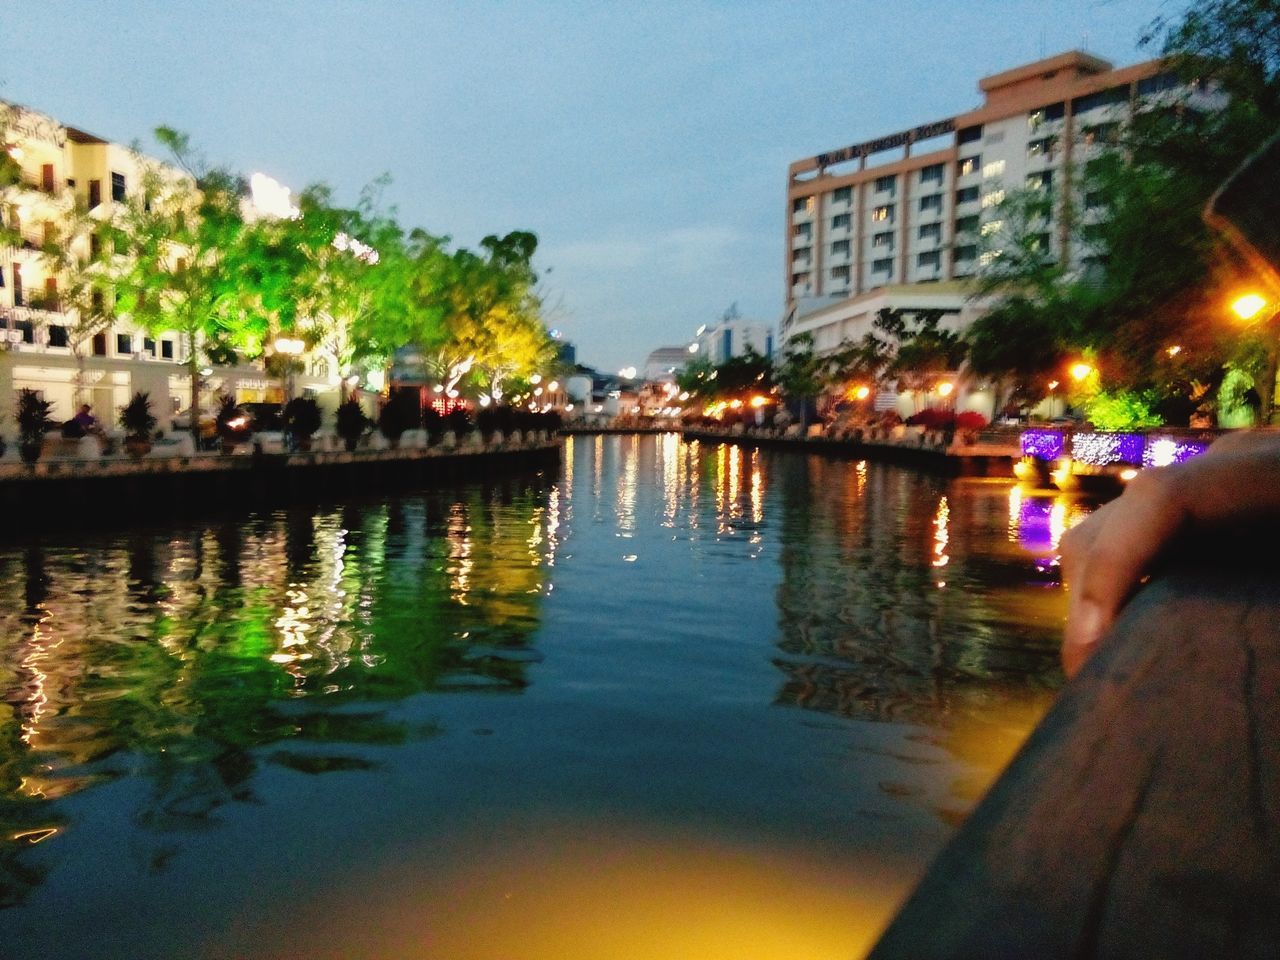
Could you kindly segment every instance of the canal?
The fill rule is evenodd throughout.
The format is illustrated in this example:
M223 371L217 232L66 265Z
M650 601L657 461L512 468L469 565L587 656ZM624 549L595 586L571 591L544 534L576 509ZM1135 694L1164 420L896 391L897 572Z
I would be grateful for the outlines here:
M5 955L57 958L304 957L561 960L853 958L865 950L902 896L1044 711L1060 682L1056 650L1065 607L1053 558L1058 537L1088 509L1062 496L1041 498L993 481L948 480L878 464L693 443L668 436L568 437L560 473L265 514L0 543L0 928Z

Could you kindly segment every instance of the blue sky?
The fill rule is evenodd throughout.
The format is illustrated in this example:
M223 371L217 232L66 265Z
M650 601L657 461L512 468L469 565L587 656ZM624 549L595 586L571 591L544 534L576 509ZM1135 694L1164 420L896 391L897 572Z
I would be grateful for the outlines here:
M1080 45L1121 65L1146 58L1136 39L1154 15L1177 15L1182 0L879 0L739 2L319 0L0 0L0 94L112 140L150 142L150 131L162 122L186 131L211 159L250 173L261 169L295 188L323 180L350 202L364 183L387 171L394 181L385 195L402 220L472 245L485 234L525 228L537 232L549 320L579 346L579 359L608 370L642 362L649 349L681 342L735 301L744 315L775 323L782 308L785 173L793 160L976 106L978 77Z

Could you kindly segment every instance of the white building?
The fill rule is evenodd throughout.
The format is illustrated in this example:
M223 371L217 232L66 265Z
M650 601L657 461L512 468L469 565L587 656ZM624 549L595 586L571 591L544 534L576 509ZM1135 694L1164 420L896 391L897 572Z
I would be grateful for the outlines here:
M186 177L179 171L139 157L131 149L61 123L37 111L0 101L0 147L19 168L19 183L0 189L0 220L21 239L14 247L0 243L0 416L5 434L13 434L12 404L18 389L35 389L54 404L53 417L70 420L81 403L90 403L99 418L113 426L117 411L136 391L148 392L161 424L191 403L187 345L178 332L146 332L119 315L79 343L75 342L76 312L61 296L64 278L41 250L75 206L105 225L142 181L144 164L155 164L167 177ZM281 400L284 385L257 365L210 368L202 380L203 404L210 407L217 391L232 394L241 402ZM305 370L292 381L297 390L337 395L339 369L328 357L303 357ZM85 261L100 241L96 229L75 240L76 256ZM112 301L108 283L94 301L110 312Z
M685 366L692 355L688 348L679 346L664 346L656 349L647 356L642 372L642 379L651 382L667 382L674 381L676 373Z
M698 327L693 341L687 349L686 360L702 357L714 364L721 364L733 357L742 355L750 349L765 357L771 357L776 349L773 325L736 317L726 317L714 323Z

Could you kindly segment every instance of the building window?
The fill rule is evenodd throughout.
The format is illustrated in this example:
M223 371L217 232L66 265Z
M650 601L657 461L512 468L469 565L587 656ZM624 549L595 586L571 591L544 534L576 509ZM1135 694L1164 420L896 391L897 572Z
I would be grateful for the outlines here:
M1105 206L1106 202L1102 191L1090 191L1085 194L1084 205L1086 209L1096 209Z
M68 332L66 326L58 324L52 324L48 326L48 345L52 347L65 348L69 346Z
M105 312L105 296L103 290L97 288L91 289L91 308L94 314L100 316Z
M1148 96L1178 88L1180 84L1177 74L1172 72L1163 72L1153 76L1139 80L1137 84L1137 92L1139 96Z
M803 247L793 251L793 265L807 266L810 259L811 247Z
M892 273L893 265L893 258L882 258L872 261L872 273Z
M987 162L982 169L982 174L985 179L991 179L999 177L1003 175L1005 168L1005 161L1002 159Z
M847 284L850 278L850 268L846 265L832 267L830 274L833 282Z
M92 179L89 181L88 194L88 205L90 209L95 208L101 204L101 179Z
M973 156L960 159L957 164L957 175L961 177L974 174L978 171L981 163L981 158L979 154Z
M848 240L840 240L831 243L831 254L834 256L848 256L850 252L850 244Z
M944 164L939 163L928 166L921 169L919 177L921 183L942 183L944 176Z
M887 204L876 207L873 211L872 216L872 220L876 222L892 222L894 206L891 204Z
M964 244L953 247L953 260L958 262L963 261L971 261L977 257L977 245L973 244Z
M92 339L92 354L95 356L107 356L107 337L105 333L95 333Z
M1026 185L1029 189L1045 191L1051 189L1053 184L1053 170L1046 170L1029 174L1026 179Z
M837 215L833 217L831 225L833 230L846 229L850 228L850 215L846 213Z
M1085 145L1104 144L1115 144L1119 139L1120 127L1118 123L1102 123L1084 126L1082 130L1082 140Z
M917 268L939 268L941 263L941 255L939 251L928 251L917 254Z
M1123 85L1093 94L1077 98L1072 101L1072 112L1078 115L1100 108L1129 102L1130 92L1129 85Z
M938 193L920 197L919 208L920 212L935 212L939 213L942 211L943 201L942 194Z
M994 219L982 224L980 231L981 237L989 237L999 232L1004 227L1003 220L999 219Z
M13 322L13 328L18 331L21 335L22 342L28 344L34 344L35 339L33 322L27 320Z
M894 244L894 236L892 232L881 232L873 235L872 240L872 248L878 248L885 247L892 248Z
M797 224L793 228L793 236L797 237L808 238L811 234L812 227L810 223ZM180 273L185 268L185 262L178 267Z
M973 186L960 189L956 191L956 201L957 205L976 201L979 199L980 192L978 186Z
M116 353L124 355L132 354L132 334L116 334Z
M976 125L960 129L957 134L957 144L962 145L981 140L983 135L983 127L980 125Z
M982 252L979 257L979 265L983 267L988 267L1002 256L1004 251L999 249Z
M143 342L143 352L147 353L154 358L156 354L156 341L150 337L144 337Z
M15 306L22 306L25 304L23 287L23 282L21 268L21 264L15 263L12 266L13 296L13 302Z
M979 215L970 215L964 217L958 218L955 223L955 227L957 234L964 234L976 232L979 227Z
M126 180L124 175L113 171L110 175L111 181L111 194L113 202L124 202L126 195Z
M981 204L984 209L995 207L1004 201L1005 197L1005 191L1001 189L997 189L983 195Z
M55 189L54 164L43 164L41 168L41 191L48 193L53 193Z
M809 272L800 272L792 274L792 285L795 286L808 284L810 277Z
M814 199L811 195L806 197L798 197L793 200L793 213L811 213L814 208Z
M852 190L850 186L845 186L836 189L832 195L833 202L838 203L845 203L850 202L852 194Z
M174 341L165 339L160 342L161 355L162 359L170 360L174 359Z
M892 193L895 189L895 176L891 175L887 175L876 178L873 189L877 192L887 192Z
M936 242L941 241L942 231L942 226L940 223L922 224L918 229L918 239L923 240L930 240Z
M43 309L51 311L60 311L61 307L58 292L58 282L56 278L52 277L45 278L45 287L43 301Z
M1029 141L1027 145L1027 154L1028 158L1032 158L1043 155L1052 158L1056 148L1057 138L1052 136Z
M1029 238L1028 247L1033 252L1048 253L1050 244L1050 237L1049 233L1039 233Z
M90 259L95 260L99 259L101 255L102 247L100 235L97 231L92 231L89 236L90 246Z

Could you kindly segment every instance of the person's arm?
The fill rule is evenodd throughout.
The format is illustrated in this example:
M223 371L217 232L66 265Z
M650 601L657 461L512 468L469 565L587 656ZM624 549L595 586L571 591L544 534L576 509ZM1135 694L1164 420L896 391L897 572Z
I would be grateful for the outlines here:
M1061 567L1069 592L1069 611L1062 653L1065 672L1072 677L1100 642L1154 560L1179 533L1188 530L1205 530L1246 520L1280 518L1280 432L1263 430L1232 433L1216 441L1204 456L1180 465L1142 471L1129 485L1121 497L1105 505L1063 537Z

